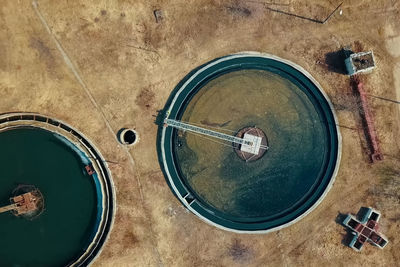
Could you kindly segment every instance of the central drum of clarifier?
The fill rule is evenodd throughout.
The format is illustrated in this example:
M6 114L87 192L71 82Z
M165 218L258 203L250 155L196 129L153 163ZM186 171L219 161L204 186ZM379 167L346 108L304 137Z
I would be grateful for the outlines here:
M241 150L241 146L235 143L232 144L235 152L238 156L240 158L246 162L249 162L257 160L261 158L267 151L269 147L268 140L266 134L260 129L256 127L245 127L237 132L236 137L242 138L246 135L254 136L260 138L260 150L259 148L256 154L247 152L242 149Z
M255 53L233 55L214 60L193 71L177 86L165 108L164 125L160 127L159 144L159 156L167 181L175 195L191 211L205 221L217 227L236 232L264 233L285 227L301 219L320 203L332 185L339 166L341 147L341 139L332 105L316 81L305 70L291 62L270 55ZM175 127L180 124L185 124L187 129ZM222 134L216 134L214 139L211 131Z

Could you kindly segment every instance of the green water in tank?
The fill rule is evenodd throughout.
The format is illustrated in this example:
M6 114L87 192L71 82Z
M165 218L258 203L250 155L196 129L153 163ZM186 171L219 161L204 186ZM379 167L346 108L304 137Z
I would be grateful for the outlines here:
M0 133L0 206L7 205L12 191L20 184L31 184L37 187L44 196L45 210L39 217L31 221L20 217L16 217L10 212L0 214L0 266L64 266L81 255L91 240L95 228L97 208L96 199L96 189L93 178L84 173L84 166L75 152L57 139L48 131L35 128L19 128L5 131Z
M185 132L176 131L175 153L179 170L186 184L201 202L231 218L255 218L272 216L284 212L303 199L315 187L324 171L329 149L325 122L320 119L320 113L304 92L290 81L276 74L261 70L239 70L222 75L206 83L191 99L184 110L181 120L219 131L232 134L245 126L255 126L263 130L268 137L270 148L262 158L254 162L246 163L235 154L230 144L222 144L218 140Z

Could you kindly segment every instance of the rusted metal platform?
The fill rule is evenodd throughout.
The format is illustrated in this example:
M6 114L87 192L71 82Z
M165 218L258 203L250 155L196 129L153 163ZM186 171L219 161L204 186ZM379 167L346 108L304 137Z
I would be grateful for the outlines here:
M349 245L352 248L357 251L361 251L364 244L367 241L373 245L378 247L382 249L387 245L388 239L382 234L378 232L379 227L378 222L380 217L380 213L372 208L368 208L363 217L359 220L350 214L349 213L343 222L343 225L349 228L354 236L351 241Z
M39 209L38 202L39 204L41 194L37 191L31 191L33 192L28 192L23 194L12 197L10 199L11 204L3 207L0 207L0 213L6 212L8 211L12 211L14 215L18 216L23 215L37 211Z
M374 121L373 117L370 111L367 100L366 93L364 89L364 85L360 79L359 75L352 75L351 78L351 84L355 93L357 94L359 104L361 108L360 111L360 116L362 117L364 129L367 140L370 150L370 159L372 163L378 161L383 160L383 155L381 152L378 139L376 132Z

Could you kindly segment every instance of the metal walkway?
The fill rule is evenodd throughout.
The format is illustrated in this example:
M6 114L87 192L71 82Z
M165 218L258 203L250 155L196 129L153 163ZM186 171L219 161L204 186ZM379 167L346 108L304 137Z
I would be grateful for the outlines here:
M2 207L0 207L0 213L6 212L8 211L17 209L18 206L15 204L10 204L10 205Z
M178 129L191 132L200 134L215 138L229 142L237 144L250 146L254 146L253 142L237 137L227 134L222 133L208 129L203 128L179 121L170 119L165 119L164 122L166 125ZM260 146L265 149L268 147L266 147Z

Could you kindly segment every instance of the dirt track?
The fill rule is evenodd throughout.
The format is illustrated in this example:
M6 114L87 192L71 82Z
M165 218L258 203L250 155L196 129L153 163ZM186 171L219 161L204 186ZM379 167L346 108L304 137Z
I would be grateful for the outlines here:
M277 1L273 4L265 4L255 1L198 1L194 0L148 1L137 0L127 1L60 1L40 0L37 10L29 0L3 1L0 5L0 113L17 111L36 112L60 119L77 128L95 143L107 160L118 163L109 165L117 191L117 211L113 230L94 266L318 266L322 265L333 266L395 266L400 260L400 180L399 105L381 98L399 101L399 77L395 84L394 75L400 67L400 5L398 1L345 1L342 6L343 14L335 13L325 25L311 21L325 19L341 1L293 0ZM297 63L311 73L329 95L337 111L343 139L342 163L334 186L320 206L304 219L289 228L266 235L240 235L219 230L204 223L184 209L168 188L158 163L156 149L156 126L154 122L158 110L162 109L170 93L180 80L194 68L214 58L241 51L257 51L270 53ZM337 64L335 52L344 46L351 46L355 50L373 50L378 66L373 73L363 76L385 160L372 166L368 161L365 139L357 107L349 86L349 79ZM360 206L373 206L382 212L382 232L388 236L391 243L382 251L367 244L361 253L357 253L342 244L346 230L334 221L339 213L357 212ZM140 136L140 143L127 150L117 143L115 135L122 127L134 127ZM157 23L153 13L157 9L162 11L163 19Z

